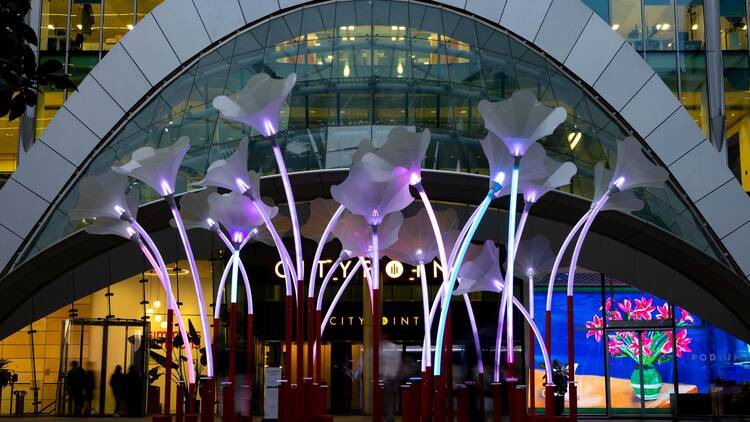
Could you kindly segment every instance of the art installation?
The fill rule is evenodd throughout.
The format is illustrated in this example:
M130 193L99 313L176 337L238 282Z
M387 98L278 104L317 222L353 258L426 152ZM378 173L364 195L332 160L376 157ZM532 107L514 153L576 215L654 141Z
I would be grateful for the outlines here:
M508 385L508 411L512 419L525 415L527 394L516 387L513 321L517 311L529 327L529 361L533 363L535 342L540 346L546 380L552 380L550 320L555 281L568 248L575 238L567 276L568 362L573 364L573 284L581 251L596 217L603 211L634 212L644 205L632 189L663 187L668 173L645 156L639 142L631 137L617 143L616 167L611 172L601 162L595 166L595 190L590 208L572 228L555 255L547 239L540 236L522 240L534 205L548 192L571 184L577 170L574 164L553 159L537 141L551 134L567 117L565 109L543 106L531 92L520 90L500 102L479 101L478 108L488 132L480 144L489 164L488 191L461 227L455 210L436 211L423 183L422 164L432 138L429 130L393 127L379 149L368 138L360 143L344 181L331 187L330 199L316 198L310 202L307 221L301 226L282 147L275 140L281 126L281 112L297 81L294 73L281 80L257 73L237 94L216 97L212 103L222 118L241 123L270 141L284 194L287 217L261 196L260 176L248 169L249 138L241 139L232 155L212 162L194 191L175 197L177 176L191 141L184 137L160 149L146 146L134 151L126 162L102 174L83 178L77 205L69 214L74 218L85 219L87 233L119 236L134 242L157 275L166 294L168 313L167 348L171 354L174 323L178 328L187 362L190 399L195 400L197 376L183 318L173 293L166 264L154 240L138 222L138 182L152 188L167 204L189 265L199 311L206 359L206 379L201 381L201 396L215 398L214 341L218 342L223 300L227 300L229 357L226 382L222 382L223 414L228 422L236 415L237 380L238 294L243 288L247 299L247 368L254 366L252 278L240 254L254 241L276 248L285 285L284 376L279 395L279 421L296 421L325 414L325 389L322 373L322 348L326 326L344 292L360 272L369 294L368 319L372 322L368 388L374 422L383 420L383 387L380 375L381 259L386 256L415 268L421 292L421 378L418 396L420 420L452 420L453 387L449 372L450 330L449 314L453 296L462 296L470 325L457 329L470 331L476 352L481 418L485 418L483 348L469 294L488 291L498 295L497 325L494 346L492 400L497 411L501 404L500 382ZM205 302L188 229L206 229L218 238L228 253L213 305ZM649 345L647 363L668 359L672 342L660 333L648 337L609 336L609 353L614 357L635 357L632 345ZM473 243L475 234L493 201L508 195L507 242L501 246L488 239L480 245ZM546 314L547 337L543 337L534 316L534 286L547 279ZM326 292L337 268L345 262L353 263L326 307ZM321 258L326 244L336 239L342 248L326 272ZM439 290L430 298L427 265L434 263L441 269ZM529 381L531 417L536 415L535 366L531 365L523 376ZM639 318L625 302L606 309L607 315L622 318ZM308 268L304 266L302 236L317 243ZM570 418L577 418L575 375L570 373ZM515 278L524 279L528 293L525 306L514 294ZM545 386L545 415L553 415L553 384L549 381ZM595 315L587 335L601 342L601 319ZM165 383L165 417L170 417L170 382ZM681 330L677 346L689 351L690 339ZM296 342L296 376L292 379L292 341ZM282 236L291 231L294 250L289 252ZM243 387L252 391L254 380L249 370ZM633 391L649 401L654 391ZM206 305L214 306L212 331ZM506 351L505 368L500 356L504 338ZM525 202L517 220L519 193ZM210 405L200 419L212 418ZM252 398L248 398L244 412L251 412Z

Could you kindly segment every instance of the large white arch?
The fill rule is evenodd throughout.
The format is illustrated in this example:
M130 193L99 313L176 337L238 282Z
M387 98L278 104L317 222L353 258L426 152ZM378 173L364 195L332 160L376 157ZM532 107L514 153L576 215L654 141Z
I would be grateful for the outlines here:
M203 51L246 26L263 20L284 9L303 6L307 1L283 0L166 0L144 18L113 48L81 83L77 91L63 106L0 193L0 274L8 273L26 241L45 220L69 185L138 104ZM432 2L459 10L495 24L517 35L560 64L617 112L665 165L745 277L750 277L750 201L719 154L650 66L606 23L578 0L436 0Z

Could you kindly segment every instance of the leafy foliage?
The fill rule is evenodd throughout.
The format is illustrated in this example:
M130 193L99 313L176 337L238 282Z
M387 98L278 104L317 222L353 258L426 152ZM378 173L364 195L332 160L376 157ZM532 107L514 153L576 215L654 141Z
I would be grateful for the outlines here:
M13 378L13 374L11 372L7 367L10 361L6 359L0 359L0 389L1 389L10 384Z
M160 366L149 369L149 381L154 382L163 374L158 372L159 367L166 368L167 359L166 355L158 352L165 352L166 338L154 338L150 340L149 351L150 358ZM186 380L182 363L190 364L182 353L183 342L179 332L176 332L173 341L173 345L171 371L170 377L176 382ZM193 347L200 347L201 338L194 326L191 320L188 320L188 330L187 334L188 340ZM206 351L202 346L199 350L201 356L194 362L196 374L200 374L203 368L207 364Z
M38 46L38 40L33 29L23 21L30 8L30 0L3 0L0 4L0 117L8 115L9 120L13 120L21 116L25 111L27 106L35 106L40 86L49 86L58 89L75 89L75 84L70 80L70 76L63 73L63 65L60 61L51 59L37 65L36 56L31 46Z

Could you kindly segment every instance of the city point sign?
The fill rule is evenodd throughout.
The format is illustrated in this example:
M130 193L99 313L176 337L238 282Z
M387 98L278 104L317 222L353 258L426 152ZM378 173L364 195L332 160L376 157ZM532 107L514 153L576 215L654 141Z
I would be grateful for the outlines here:
M395 260L389 260L382 268L385 275L390 279L402 281L419 282L420 273L418 267L411 267ZM341 261L339 265L339 271L332 277L331 281L336 281L345 279L353 267L354 259L345 261ZM438 281L442 279L442 267L437 260L424 266L431 269L428 274L428 277ZM331 259L321 259L318 263L318 275L321 279L325 277L330 265L335 261ZM274 266L274 273L279 279L284 279L284 275L281 261L277 261ZM365 266L370 270L370 260L365 258Z

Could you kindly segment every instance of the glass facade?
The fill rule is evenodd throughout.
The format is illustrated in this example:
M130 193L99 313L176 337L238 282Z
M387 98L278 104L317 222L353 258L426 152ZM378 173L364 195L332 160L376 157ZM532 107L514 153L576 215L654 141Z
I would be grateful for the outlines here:
M432 139L423 168L483 174L488 174L487 164L478 142L486 133L476 106L480 99L498 100L521 88L531 90L547 105L565 107L569 119L541 143L551 156L559 160L571 160L579 167L576 177L562 190L588 199L592 196L593 165L602 160L610 168L616 160L616 142L626 136L621 125L584 90L551 63L510 36L470 18L423 4L383 1L339 2L298 10L253 27L201 57L139 109L91 163L85 174L98 174L128 157L131 152L142 146L159 147L173 143L178 137L189 136L192 145L181 172L178 192L185 192L202 176L209 163L232 152L243 136L251 137L250 168L267 175L276 173L269 143L241 125L220 118L210 102L216 95L237 92L254 73L263 71L281 78L295 71L300 79L283 112L280 139L289 171L342 168L348 167L359 140L368 137L381 144L390 128L401 125L432 132ZM673 188L639 191L647 206L636 215L683 239L720 260L714 245ZM66 214L76 201L77 189L73 187L41 230L23 258L28 258L81 227L81 222L71 220ZM156 199L152 191L138 185L143 203ZM576 133L582 134L578 143L569 143Z

